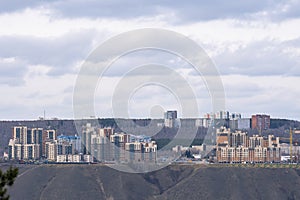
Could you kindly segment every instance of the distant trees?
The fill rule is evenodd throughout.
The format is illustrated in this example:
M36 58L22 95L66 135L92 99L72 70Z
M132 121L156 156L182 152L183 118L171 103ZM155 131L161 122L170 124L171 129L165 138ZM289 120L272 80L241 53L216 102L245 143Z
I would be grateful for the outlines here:
M114 119L113 118L109 118L99 119L98 117L98 123L102 125L104 127L111 127L115 128L116 127L116 123Z
M7 186L12 186L18 174L18 168L16 168L10 167L4 174L1 169L0 172L0 200L7 200L9 199L9 195L5 193L7 192Z
M272 129L276 129L280 128L289 129L290 127L294 128L298 128L300 127L300 123L299 121L284 119L271 119L270 122L270 128Z

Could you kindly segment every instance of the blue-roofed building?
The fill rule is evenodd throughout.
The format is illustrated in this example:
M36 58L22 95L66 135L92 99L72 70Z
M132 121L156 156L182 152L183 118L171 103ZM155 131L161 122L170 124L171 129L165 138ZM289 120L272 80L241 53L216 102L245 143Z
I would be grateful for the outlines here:
M61 135L57 137L58 142L67 142L71 144L72 144L73 148L74 146L75 152L81 152L81 137L76 135L74 136Z

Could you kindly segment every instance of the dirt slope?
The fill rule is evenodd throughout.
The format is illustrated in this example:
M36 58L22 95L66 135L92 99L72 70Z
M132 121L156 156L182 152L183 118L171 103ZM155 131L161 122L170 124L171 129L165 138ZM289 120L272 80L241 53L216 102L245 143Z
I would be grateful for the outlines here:
M78 165L55 165L51 166L44 166L21 168L20 175L13 186L9 191L11 195L11 199L52 199L82 199L86 200L91 199L193 199L294 199L300 199L300 171L293 169L268 169L246 168L221 168L186 166L171 166L155 172L144 174L132 174L120 172L105 166L87 165L82 166Z

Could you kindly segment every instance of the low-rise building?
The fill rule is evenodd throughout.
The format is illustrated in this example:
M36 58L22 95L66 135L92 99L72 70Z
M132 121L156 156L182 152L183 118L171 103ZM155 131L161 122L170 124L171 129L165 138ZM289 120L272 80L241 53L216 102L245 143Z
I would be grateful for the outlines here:
M82 156L84 157L83 158L84 162L89 162L89 163L93 162L93 157L90 155L86 154Z
M72 162L81 162L81 158L80 155L76 154L74 155L72 155Z
M55 161L60 162L67 162L67 155L57 155L57 160Z

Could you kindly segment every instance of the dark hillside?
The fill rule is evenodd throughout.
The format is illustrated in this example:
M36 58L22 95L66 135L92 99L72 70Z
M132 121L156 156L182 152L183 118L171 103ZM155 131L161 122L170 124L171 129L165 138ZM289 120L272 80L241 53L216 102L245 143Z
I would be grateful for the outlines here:
M280 129L278 128L287 129L291 127L294 128L300 128L300 123L299 121L284 119L271 119L270 122L270 128L273 129Z
M248 199L276 199L280 200L285 199L300 199L300 171L295 169L232 168L227 167L217 168L213 167L179 166L170 166L155 172L144 174L131 174L117 171L106 166L92 165L51 165L47 166L40 166L33 168L22 169L20 175L13 186L9 191L11 195L12 199L71 199L158 199Z

